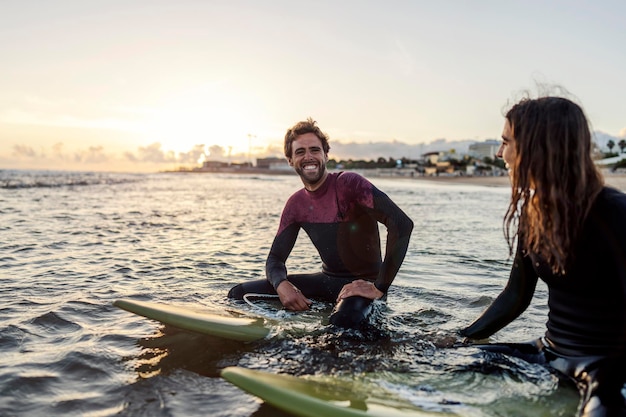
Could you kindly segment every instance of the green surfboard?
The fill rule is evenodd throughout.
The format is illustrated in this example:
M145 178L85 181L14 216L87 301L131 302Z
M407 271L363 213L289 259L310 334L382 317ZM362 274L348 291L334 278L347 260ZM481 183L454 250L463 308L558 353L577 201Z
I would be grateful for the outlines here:
M270 329L262 318L237 317L198 311L185 307L152 302L126 300L116 300L113 305L130 312L182 329L232 340L245 341L253 341L265 338L269 333Z
M456 414L441 412L426 411L409 402L390 393L386 395L381 387L369 385L361 386L343 381L333 383L331 378L325 381L316 381L302 377L251 370L239 367L228 367L222 370L221 375L226 380L247 392L258 397L277 408L299 417L317 417L322 416L345 417L418 417L451 416Z

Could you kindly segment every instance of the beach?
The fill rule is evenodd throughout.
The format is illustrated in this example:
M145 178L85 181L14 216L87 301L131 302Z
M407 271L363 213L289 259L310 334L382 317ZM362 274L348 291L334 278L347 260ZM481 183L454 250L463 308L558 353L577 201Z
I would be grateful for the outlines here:
M495 187L506 187L510 185L508 176L420 176L416 177L412 177L411 180L428 181L443 183L475 185ZM603 172L605 184L623 191L626 191L626 174L618 173Z
M505 175L480 175L472 176L450 175L415 175L416 171L409 169L356 169L351 170L373 180L383 178L392 180L411 181L425 181L444 184L461 184L494 187L506 187L510 186L509 176ZM296 178L297 176L293 170L275 170L264 168L247 167L245 168L217 168L213 170L196 169L167 171L163 173L230 175L245 175L290 176ZM626 192L626 172L620 172L614 173L607 170L602 170L601 172L605 180L605 184ZM331 169L330 172L337 172L342 170Z

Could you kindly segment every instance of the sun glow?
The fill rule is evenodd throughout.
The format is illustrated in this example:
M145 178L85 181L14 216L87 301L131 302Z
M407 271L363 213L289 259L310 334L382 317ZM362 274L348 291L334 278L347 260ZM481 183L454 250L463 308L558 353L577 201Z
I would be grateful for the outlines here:
M161 108L148 110L144 119L141 124L141 130L146 141L150 143L160 143L164 150L178 152L187 152L198 145L204 145L205 149L216 145L222 147L226 154L248 153L251 139L256 124L252 117L250 109L250 102L232 94L226 94L213 90L205 94L195 93L182 96L174 100L169 100L167 105Z

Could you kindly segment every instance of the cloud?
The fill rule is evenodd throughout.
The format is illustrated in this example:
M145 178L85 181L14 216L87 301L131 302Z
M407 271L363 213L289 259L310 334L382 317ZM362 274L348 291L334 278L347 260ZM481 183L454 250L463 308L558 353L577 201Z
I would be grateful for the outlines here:
M223 157L225 153L225 149L222 147L218 145L213 145L208 148L208 153L207 157L212 158L221 158Z
M197 163L205 153L204 145L195 145L188 152L184 152L177 154L173 151L167 151L163 150L160 143L154 143L144 147L140 147L134 152L127 151L121 154L116 154L107 152L104 146L99 145L67 152L63 142L53 144L48 154L47 150L42 148L40 152L29 146L25 145L15 145L13 148L13 156L20 159L26 159L61 163L62 162L70 162L74 164L83 164L87 165L102 164L111 164L119 162L130 162L134 164L144 163L147 164L162 164L166 165L179 164L187 164L192 165Z
M207 159L209 155L218 157L222 157L224 153L224 149L216 145L210 146L207 152L205 145L201 144L194 145L189 151L176 154L174 151L164 151L160 143L157 142L144 147L139 147L136 153L126 151L123 155L126 160L135 163L171 164L198 165L201 160Z
M205 155L205 145L196 145L188 152L179 153L178 158L178 162L184 164L196 164L202 159L204 159Z
M161 149L161 143L154 143L145 147L138 147L137 156L127 151L124 155L129 161L136 162L159 163L174 163L178 162L173 151L165 151Z
M37 154L35 150L31 147L26 145L14 145L13 150L13 155L19 158L23 157L30 158L36 158Z
M63 150L64 144L60 142L59 143L55 143L52 148L52 151L54 155L58 157L62 157L63 155Z
M74 153L74 161L78 163L95 164L102 164L110 162L112 158L107 155L104 151L104 148L101 146L91 146L86 150L82 150Z
M47 153L45 147L38 152L32 147L25 145L14 145L13 150L13 156L19 159L25 159L43 162L47 161L59 163L71 161L75 163L96 164L111 162L112 156L106 154L102 146L92 146L83 150L78 150L71 154L64 153L64 147L63 143L55 143L51 149L51 154Z

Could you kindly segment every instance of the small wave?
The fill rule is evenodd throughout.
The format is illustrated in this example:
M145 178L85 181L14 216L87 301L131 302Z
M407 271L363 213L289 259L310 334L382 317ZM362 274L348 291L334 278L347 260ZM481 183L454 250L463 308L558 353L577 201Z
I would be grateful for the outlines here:
M10 349L19 350L22 345L24 339L28 336L28 332L15 325L10 325L1 329L0 336L0 350L5 351L9 351ZM2 313L5 317L8 315L6 309L3 309Z
M9 380L4 384L3 391L3 396L14 397L17 401L15 402L21 404L19 399L31 396L39 397L46 393L51 393L54 384L58 381L58 377L54 374L44 371L22 375L7 375L5 379Z
M72 172L42 171L19 171L10 170L6 171L0 171L0 189L14 190L19 189L42 188L79 187L99 185L115 185L138 182L142 180L142 176L127 174L99 173L95 172Z
M49 312L33 320L33 324L41 327L51 332L55 333L62 329L78 330L82 327L76 323L67 320L61 317L57 314L53 312Z

